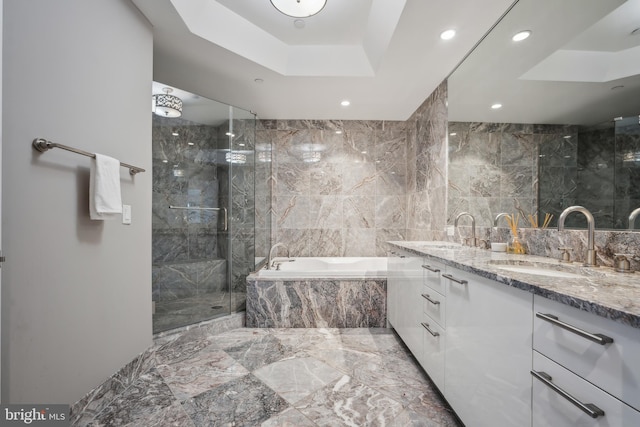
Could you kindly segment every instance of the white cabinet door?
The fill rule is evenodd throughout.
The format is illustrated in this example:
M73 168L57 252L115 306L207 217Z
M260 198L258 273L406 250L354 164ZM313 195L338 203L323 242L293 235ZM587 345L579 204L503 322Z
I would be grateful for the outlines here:
M423 347L423 328L421 325L423 307L421 294L423 277L422 266L423 258L404 251L399 251L398 269L400 274L396 277L397 285L397 316L395 328L398 333L409 349L418 360L422 357Z
M442 394L445 390L445 383L444 379L445 371L445 330L430 317L427 315L423 315L423 335L424 349L422 357L419 361L421 365L439 389Z
M537 376L533 379L533 426L539 427L610 426L640 426L640 412L636 411L627 405L549 359L534 351L533 358L533 369L532 374Z
M531 379L530 372L532 364L532 294L465 272L447 267L446 300L447 304L446 315L445 384L444 395L448 401L467 427L482 426L529 426L531 422Z

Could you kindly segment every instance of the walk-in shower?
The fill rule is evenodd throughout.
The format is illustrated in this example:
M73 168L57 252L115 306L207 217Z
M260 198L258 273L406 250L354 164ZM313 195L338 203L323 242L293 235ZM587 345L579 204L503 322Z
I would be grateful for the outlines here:
M152 235L153 245L152 290L154 304L153 329L155 333L187 325L244 310L246 290L245 277L255 266L256 258L263 257L264 237L269 235L268 226L256 227L256 212L267 212L263 206L256 206L256 172L260 177L269 175L266 170L270 165L263 156L256 155L256 117L249 112L176 89L172 93L183 101L182 117L172 118L153 115L153 203ZM159 93L163 86L154 82L154 93ZM260 193L258 200L269 201ZM259 218L258 223L265 224L266 219Z

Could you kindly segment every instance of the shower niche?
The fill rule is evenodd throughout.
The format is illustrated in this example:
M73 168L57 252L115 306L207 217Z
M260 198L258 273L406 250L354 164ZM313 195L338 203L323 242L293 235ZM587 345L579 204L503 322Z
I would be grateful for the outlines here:
M153 176L152 211L152 296L154 304L153 333L177 328L244 310L246 290L245 277L252 270L265 245L262 235L270 235L262 228L256 231L256 213L265 210L260 206L256 207L256 119L253 113L173 88L170 94L182 100L182 114L178 117L169 117L153 112L152 127ZM166 85L154 82L154 93L162 93ZM270 165L259 162L262 169ZM256 253L256 239L259 247Z

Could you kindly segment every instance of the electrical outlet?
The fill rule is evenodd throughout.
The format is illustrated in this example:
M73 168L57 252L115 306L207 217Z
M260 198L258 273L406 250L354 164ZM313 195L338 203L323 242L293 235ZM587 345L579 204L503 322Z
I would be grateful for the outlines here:
M446 226L446 228L447 236L452 237L450 236L454 236L455 232L455 229L453 225L448 225L450 226Z

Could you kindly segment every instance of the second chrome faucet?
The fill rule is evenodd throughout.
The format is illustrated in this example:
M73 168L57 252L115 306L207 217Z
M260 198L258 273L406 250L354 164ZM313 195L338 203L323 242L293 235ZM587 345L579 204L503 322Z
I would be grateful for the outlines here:
M586 217L588 226L588 237L586 258L584 266L597 267L595 245L594 241L595 221L593 215L585 208L581 206L570 206L561 213L558 219L558 231L564 230L564 225L566 217L573 212L580 212Z
M454 227L457 228L458 226L459 219L464 216L467 216L471 218L471 240L469 246L473 246L474 248L477 244L476 237L475 223L475 219L473 215L471 213L467 212L460 212L456 217L454 223Z

